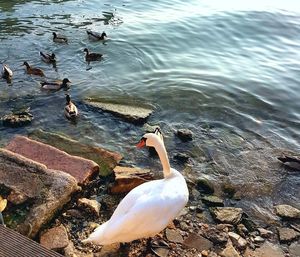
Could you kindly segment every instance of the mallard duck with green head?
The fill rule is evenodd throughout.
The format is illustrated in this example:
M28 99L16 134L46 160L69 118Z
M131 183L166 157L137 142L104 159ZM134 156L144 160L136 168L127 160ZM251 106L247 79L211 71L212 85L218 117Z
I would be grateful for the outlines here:
M64 78L61 82L61 80L51 82L47 81L40 82L41 86L42 89L49 90L59 90L63 88L64 89L68 89L70 85L68 84L72 82L67 78Z
M71 100L71 98L69 94L66 94L66 104L64 110L65 116L69 119L75 119L78 115L78 110L76 106Z
M48 53L44 53L40 51L40 55L42 60L47 63L56 63L56 57L54 53L50 54Z
M104 32L100 33L89 30L86 31L88 36L90 40L97 41L102 41L106 39L107 39L107 34Z
M90 53L88 49L86 47L83 51L87 54L85 54L85 59L88 63L92 61L99 61L103 55L99 53Z

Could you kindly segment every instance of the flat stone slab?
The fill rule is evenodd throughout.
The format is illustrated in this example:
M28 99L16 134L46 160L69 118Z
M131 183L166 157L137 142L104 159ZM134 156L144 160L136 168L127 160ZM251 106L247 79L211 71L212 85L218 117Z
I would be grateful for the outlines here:
M210 209L212 214L213 214L214 218L223 223L236 224L240 221L243 213L243 211L241 208L227 207L215 207Z
M144 106L132 105L124 103L111 102L105 101L96 101L89 99L85 101L86 106L87 105L96 108L101 109L102 111L111 113L116 116L119 117L123 118L125 121L135 123L142 123L146 122L147 118L152 114L153 110L153 108L148 107Z
M56 133L48 132L41 130L36 130L28 135L28 137L35 140L52 146L66 152L71 155L82 157L96 162L99 166L101 176L106 176L111 174L114 168L120 161L123 158L121 154L98 147L90 145L83 144L65 135L58 134Z
M153 179L153 177L149 169L144 169L128 167L117 166L114 168L115 180L115 181L110 190L111 193L124 193L128 192L137 186L152 179Z
M99 172L99 166L93 161L85 159L81 157L76 156L72 156L65 152L51 146L28 138L23 136L17 136L12 139L6 147L6 149L42 164L46 165L50 169L59 170L67 173L73 176L77 180L79 184L83 184L89 181L93 175Z
M300 210L289 205L287 205L283 204L285 205L280 205L274 206L275 212L278 216L285 218L296 218L300 219Z
M18 223L16 228L18 232L32 238L36 236L41 227L51 220L58 209L60 209L70 200L72 193L78 190L77 182L75 178L66 173L55 170L47 169L46 166L5 149L0 149L0 185L11 191L12 190L19 192L30 199L30 207L24 218ZM10 208L5 209L5 214L9 215Z

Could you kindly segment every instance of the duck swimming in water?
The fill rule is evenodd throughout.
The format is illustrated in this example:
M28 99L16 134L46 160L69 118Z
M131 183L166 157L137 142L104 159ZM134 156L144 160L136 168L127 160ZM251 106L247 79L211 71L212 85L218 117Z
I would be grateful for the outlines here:
M89 38L90 39L96 41L101 41L106 39L107 38L107 34L104 32L103 31L100 35L100 33L89 30L86 31Z
M90 53L88 49L86 47L83 51L86 53L85 58L85 59L88 63L92 61L96 61L100 60L103 55L99 53Z
M23 64L23 66L26 66L26 70L27 74L40 76L42 77L46 76L45 75L42 69L38 68L33 68L28 64L29 63L25 61Z
M66 37L62 35L57 35L57 33L55 32L51 33L53 34L53 42L60 43L66 43L67 45L68 41L67 37Z
M65 78L61 81L47 82L48 81L40 82L41 86L42 89L49 90L58 90L63 89L61 88L67 89L69 88L69 84L67 84L72 82L67 78Z
M66 96L66 105L64 109L65 116L69 119L75 119L78 115L78 110L74 103L72 102L70 97L68 93Z
M123 199L119 204L110 219L98 227L83 243L90 242L101 245L106 245L119 242L129 242L138 239L150 237L154 236L163 230L180 212L184 207L188 201L189 194L186 182L183 176L176 170L170 167L167 153L161 136L159 130L156 130L155 133L148 133L144 135L136 147L150 146L155 148L159 156L163 168L164 178L144 183L131 190Z
M47 63L56 63L56 57L54 53L50 54L46 53L44 53L40 51L40 55L42 60Z
M12 79L13 73L11 69L10 69L8 65L4 64L3 63L2 71L2 75L1 73L2 78L3 78L8 82L6 83L10 83Z

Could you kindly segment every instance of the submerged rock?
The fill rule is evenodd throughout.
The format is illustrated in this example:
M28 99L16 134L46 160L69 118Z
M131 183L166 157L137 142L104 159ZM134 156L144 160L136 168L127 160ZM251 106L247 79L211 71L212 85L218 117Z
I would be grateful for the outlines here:
M1 118L2 122L2 123L4 126L13 127L19 127L27 125L31 123L33 119L33 115L30 113L30 109L28 107L28 109L21 111L14 112L6 115Z
M147 118L152 114L153 110L153 109L148 106L136 105L137 104L134 105L124 102L109 101L105 100L101 101L91 99L87 99L85 102L86 105L102 110L102 111L111 113L116 116L119 117L123 118L125 121L135 123L142 123L146 122Z
M196 183L197 184L196 187L200 193L207 194L213 194L214 192L214 187L212 183L208 179L204 178L199 178Z
M149 169L144 169L128 167L116 166L114 169L115 177L115 181L113 185L112 185L110 189L111 193L116 193L114 194L122 193L126 193L128 192L137 186L143 183L153 179L153 177Z
M187 129L178 129L177 131L177 135L181 140L185 142L187 141L191 141L193 138L193 132L191 130Z
M223 223L236 224L240 222L243 212L244 211L240 208L228 207L216 207L210 209L213 216L219 221Z
M276 205L278 206L274 206L276 214L281 217L286 218L300 218L300 210L289 205Z
M223 200L216 196L211 195L209 196L205 196L201 198L204 203L209 206L224 206L224 204Z
M100 175L105 176L111 174L113 169L120 161L123 158L121 154L114 152L98 147L90 145L86 145L79 142L68 137L68 136L55 133L48 132L41 130L36 130L29 134L29 138L39 141L43 143L48 144L61 150L66 152L71 155L82 157L96 162L99 166L100 171Z
M77 181L71 176L69 174L54 170L47 169L45 165L40 164L24 157L20 155L4 149L0 149L0 183L11 190L17 191L27 196L32 199L32 206L25 215L24 219L18 223L17 230L21 233L26 235L31 238L35 237L41 227L51 220L57 211L57 210L62 208L70 199L72 193L78 190Z
M60 225L60 226L52 228L47 231L43 234L41 235L40 240L40 244L42 245L48 249L58 251L56 250L60 250L68 246L69 242L68 235L66 229L63 225Z

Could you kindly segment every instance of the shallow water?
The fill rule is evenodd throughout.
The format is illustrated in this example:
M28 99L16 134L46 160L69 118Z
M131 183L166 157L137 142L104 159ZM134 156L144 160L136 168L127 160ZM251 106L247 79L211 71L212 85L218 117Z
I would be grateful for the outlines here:
M159 161L148 157L147 152L137 152L133 146L143 133L142 127L126 123L105 113L97 113L82 104L82 100L87 97L127 99L131 101L143 101L156 107L155 111L149 120L149 124L158 124L163 129L170 156L179 151L186 151L194 154L194 168L200 176L205 175L218 183L224 180L224 175L213 174L201 161L202 150L207 158L212 150L219 156L244 150L239 138L257 142L256 147L271 145L299 151L300 127L300 96L299 92L300 56L300 4L290 0L279 3L272 1L252 1L245 3L217 0L206 2L193 0L183 1L176 0L144 1L114 1L104 2L95 0L63 1L12 1L0 0L0 61L8 64L14 71L13 85L8 85L4 80L0 81L0 116L17 108L30 106L35 118L31 126L18 129L0 127L0 140L3 145L16 133L25 134L29 131L38 128L65 133L83 142L92 143L123 153L126 162L159 169ZM65 91L52 93L41 91L39 85L40 78L26 75L21 64L25 61L44 69L47 77L53 79L68 77L73 83L69 92L80 109L80 119L76 125L67 121L63 115ZM269 178L276 187L272 192L272 197L265 201L249 198L253 206L270 206L275 202L288 202L299 206L300 194L294 192L300 184L299 176L285 177L275 174ZM177 128L189 128L196 134L193 144L183 144L173 136ZM90 64L93 69L87 70L83 52L84 47L104 54L103 61ZM85 32L86 28L107 33L110 39L104 43L89 41ZM58 58L57 70L40 61L39 51L54 52ZM51 42L53 30L69 37L69 45L62 45ZM105 12L114 13L114 19L105 21ZM247 184L247 173L238 178L241 184ZM232 170L230 180L239 176L239 170ZM172 164L179 169L183 169L171 157ZM240 204L248 205L248 199Z

